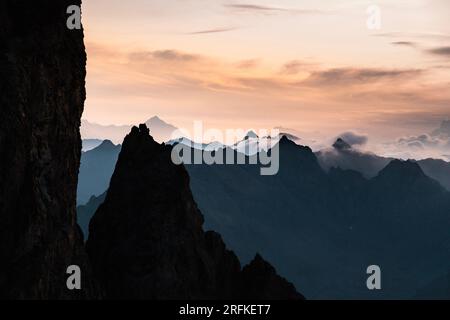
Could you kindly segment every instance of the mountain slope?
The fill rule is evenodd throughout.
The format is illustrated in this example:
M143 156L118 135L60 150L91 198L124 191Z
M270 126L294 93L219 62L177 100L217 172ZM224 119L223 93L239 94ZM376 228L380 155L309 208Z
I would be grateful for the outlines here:
M326 149L316 152L316 155L322 168L327 171L333 167L338 167L345 170L354 170L360 172L367 178L373 178L394 159L378 156L372 153L364 152L354 149L342 139L338 139L331 149ZM426 175L440 182L446 189L450 191L450 163L436 159L425 159L417 161L417 162Z
M110 140L105 140L97 147L89 151L82 153L78 178L77 199L77 204L84 204L89 200L91 196L98 196L104 192L108 187L111 176L114 170L121 147L120 145L114 145Z
M285 137L280 142L280 172L275 176L261 176L259 165L186 165L190 178L190 184L195 200L205 216L205 229L221 232L225 242L243 262L252 261L255 252L259 252L269 259L279 271L293 281L309 298L414 298L417 291L438 279L448 271L450 240L448 232L450 225L450 210L449 193L426 175L418 162L388 161L369 179L357 171L334 168L324 171L310 148L297 145ZM365 283L367 276L365 272L367 266L376 263L382 267L384 288L381 292L367 290ZM377 163L377 156L367 155Z
M108 297L113 298L168 299L193 299L254 298L295 299L302 298L289 283L274 274L273 270L261 272L261 258L257 256L253 265L242 274L239 261L232 251L227 250L220 236L214 232L203 232L203 217L193 199L189 185L189 177L184 167L174 165L171 160L171 147L159 144L154 141L145 125L138 127L133 127L130 134L126 137L104 202L98 209L90 223L87 247L96 275L104 286ZM253 291L241 283L260 276L267 280L261 290Z
M271 261L277 269L302 288L307 296L313 298L409 298L414 296L416 291L446 270L450 264L449 254L450 194L437 183L425 175L417 163L411 162L393 161L373 179L367 179L356 171L337 169L332 169L327 173L322 170L315 156L310 149L284 139L280 143L280 170L277 176L260 176L258 166L240 165L188 165L187 169L191 177L191 188L201 210L205 213L206 227L219 231L224 237L225 242L245 261L249 261L255 251L260 252ZM383 291L368 291L365 284L367 277L365 270L370 264L378 264L382 267L385 286Z

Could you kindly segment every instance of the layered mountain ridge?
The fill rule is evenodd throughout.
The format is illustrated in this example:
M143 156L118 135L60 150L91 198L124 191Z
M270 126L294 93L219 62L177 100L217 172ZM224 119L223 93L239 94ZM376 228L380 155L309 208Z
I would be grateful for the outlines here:
M285 137L280 140L280 170L276 176L260 176L260 165L250 165L248 156L245 165L186 165L194 198L205 217L205 229L220 231L226 243L244 263L252 261L255 252L259 252L269 259L279 271L301 288L303 293L312 298L410 298L446 273L449 263L448 252L450 217L450 194L434 180L425 175L419 162L392 160L371 179L356 171L332 167L328 170L324 170L317 155L308 147L300 146ZM365 285L365 268L374 263L380 264L384 270L388 270L384 276L388 284L382 292L368 291ZM88 204L84 210L92 215L95 209ZM426 263L416 263L419 254ZM351 148L342 152L354 152Z
M258 255L253 262L241 272L240 263L234 253L228 250L219 235L213 231L203 232L203 217L194 200L190 190L188 174L184 167L173 164L171 158L172 147L155 142L149 134L149 130L144 124L139 127L133 127L130 134L126 136L105 200L98 209L90 223L87 247L94 269L95 274L104 286L109 298L186 299L224 299L228 298L277 299L298 299L302 298L291 284L277 275L272 267ZM115 279L114 284L108 279Z

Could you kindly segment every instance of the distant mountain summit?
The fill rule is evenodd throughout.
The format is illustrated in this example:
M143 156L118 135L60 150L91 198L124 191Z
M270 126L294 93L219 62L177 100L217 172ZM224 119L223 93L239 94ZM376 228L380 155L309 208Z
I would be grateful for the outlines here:
M131 129L132 126L128 125L102 125L90 122L86 120L82 120L81 129L81 135L84 140L92 139L111 140L113 143L120 144L126 135ZM178 130L175 126L169 124L158 117L154 116L145 122L154 138L159 142L166 142L173 138L172 134Z
M145 122L146 126L150 129L150 133L155 140L159 142L165 142L177 137L173 136L176 131L177 133L178 128L164 121L157 116L154 116Z
M114 169L119 154L121 149L121 145L115 145L109 140L105 140L100 145L93 149L82 153L81 156L80 166L78 176L77 199L77 205L85 204L92 196L98 196L105 192L108 187L110 179Z
M244 138L244 140L248 140L252 138L256 139L260 137L253 131L251 130L249 131L248 131Z
M85 139L83 140L82 141L82 152L85 152L93 149L100 145L103 141L104 140L96 139Z
M108 140L104 140L100 145L95 148L97 151L101 152L105 152L117 149L117 147L116 145L111 142L113 141Z
M333 148L340 151L343 150L348 150L352 148L350 144L349 144L341 138L338 138L334 144L333 143Z
M388 176L391 178L396 178L404 180L405 179L413 179L422 178L426 177L426 176L418 164L414 161L409 160L405 161L395 159L390 162L384 169L382 169L378 175L378 177L383 177Z
M367 178L372 178L378 175L394 158L382 157L370 152L364 152L358 149L354 149L342 139L338 139L333 145L333 148L324 149L315 153L322 168L327 171L334 167L338 167L345 170L354 170L360 172ZM450 163L442 160L434 159L423 159L425 160L413 161L422 169L423 173L437 181L448 190L450 190ZM397 161L390 165L400 165Z

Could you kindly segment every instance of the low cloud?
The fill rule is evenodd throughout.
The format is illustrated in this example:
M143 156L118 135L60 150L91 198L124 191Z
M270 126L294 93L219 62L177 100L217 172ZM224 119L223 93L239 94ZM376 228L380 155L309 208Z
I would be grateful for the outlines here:
M409 136L398 139L395 143L385 145L388 155L394 156L402 155L403 158L411 158L420 160L426 158L436 158L445 160L449 160L448 156L450 151L450 121L443 121L440 127L434 130L430 133L426 133L414 136Z
M368 137L369 136L350 131L341 134L337 137L342 139L346 142L351 146L360 146L365 145L368 141Z

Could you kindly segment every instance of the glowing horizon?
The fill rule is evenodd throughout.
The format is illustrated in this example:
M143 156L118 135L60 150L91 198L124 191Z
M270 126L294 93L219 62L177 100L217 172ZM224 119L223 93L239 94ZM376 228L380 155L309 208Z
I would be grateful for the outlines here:
M380 142L432 130L450 115L450 24L447 19L450 3L444 0L372 1L305 1L283 0L276 1L160 0L151 1L135 0L126 2L99 0L84 3L83 16L88 56L87 99L83 119L102 124L135 124L155 115L178 127L187 127L195 120L201 120L214 128L272 128L280 126L321 137L351 130L368 134L372 141ZM374 3L381 9L381 30L370 30L367 26L367 8Z

